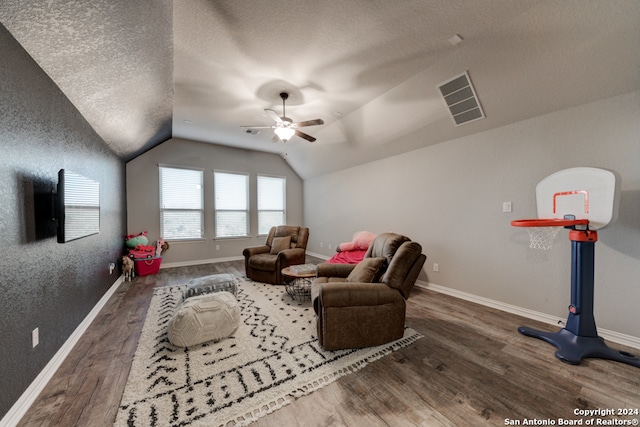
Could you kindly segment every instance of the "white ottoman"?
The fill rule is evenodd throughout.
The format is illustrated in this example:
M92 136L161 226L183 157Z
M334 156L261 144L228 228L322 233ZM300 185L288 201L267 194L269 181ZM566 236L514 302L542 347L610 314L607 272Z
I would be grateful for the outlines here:
M240 322L240 310L236 299L231 293L223 291L189 298L180 305L169 322L168 329L168 339L174 345L180 347L189 347L209 341L222 339L231 335L237 328Z

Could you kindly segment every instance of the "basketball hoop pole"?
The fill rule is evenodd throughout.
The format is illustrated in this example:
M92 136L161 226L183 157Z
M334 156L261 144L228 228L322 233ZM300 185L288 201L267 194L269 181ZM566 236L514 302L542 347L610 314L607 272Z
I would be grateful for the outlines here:
M571 304L566 325L566 329L578 336L593 337L598 337L593 311L594 307L594 284L595 244L598 238L597 231L581 231L571 230L569 233L569 239L571 242L572 253L571 270Z
M576 230L576 224L569 225L565 224L558 224L570 229L569 238L572 247L571 288L571 303L565 328L553 333L521 326L517 329L521 334L543 340L553 345L557 348L555 355L561 361L572 364L579 364L583 358L598 358L612 360L640 367L640 359L632 354L622 351L614 350L607 346L602 338L598 336L593 312L594 304L594 263L595 243L597 239L597 230ZM545 220L512 221L513 226L546 226Z

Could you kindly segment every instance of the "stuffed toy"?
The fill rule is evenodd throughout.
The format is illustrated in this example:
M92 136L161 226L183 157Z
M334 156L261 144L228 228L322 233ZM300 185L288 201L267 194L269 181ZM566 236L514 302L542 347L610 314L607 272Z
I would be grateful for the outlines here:
M156 245L156 256L161 256L162 253L167 251L169 249L169 245L163 238L159 238L156 242L155 247Z
M337 248L337 252L341 252L357 250L367 250L373 241L376 237L376 235L367 231L355 232L352 242L341 243Z
M148 244L147 232L145 231L136 235L135 234L129 235L125 238L125 244L127 248L132 249L136 248L139 245L147 246Z
M376 235L367 231L360 232L356 232L353 237L352 241L348 242L342 243L336 247L337 253L325 262L331 264L357 264L362 261L368 249L376 237Z
M130 281L135 277L135 273L134 264L133 260L127 256L122 256L122 268L124 275L124 281L128 280Z

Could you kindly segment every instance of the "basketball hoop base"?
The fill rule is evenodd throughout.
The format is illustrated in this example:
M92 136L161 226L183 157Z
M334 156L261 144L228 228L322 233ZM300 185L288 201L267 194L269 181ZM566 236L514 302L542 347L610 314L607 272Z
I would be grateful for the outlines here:
M570 229L569 236L572 250L571 281L571 302L567 319L566 327L556 332L547 332L533 329L528 327L521 326L517 329L523 335L540 339L555 346L557 350L555 356L560 360L566 363L577 365L585 358L600 358L625 363L640 368L640 359L632 354L612 349L607 346L602 338L598 336L594 314L594 248L597 241L597 231Z
M522 326L517 329L521 334L526 336L540 339L550 344L554 345L557 349L555 356L563 362L575 365L580 364L583 359L588 358L595 358L606 359L624 363L640 368L640 359L632 354L623 351L619 351L608 347L602 338L598 337L593 337L579 336L564 328L556 332L546 332Z

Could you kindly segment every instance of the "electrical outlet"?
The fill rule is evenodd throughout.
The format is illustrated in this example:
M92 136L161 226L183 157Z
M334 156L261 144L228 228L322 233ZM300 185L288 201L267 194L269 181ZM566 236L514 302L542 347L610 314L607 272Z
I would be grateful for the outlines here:
M433 271L435 272L439 272L439 265L438 263L434 263L433 266Z
M39 328L35 328L32 332L32 348L35 348L39 343Z
M503 202L503 211L504 213L508 213L512 212L512 203L510 202Z
M116 264L114 263L109 263L109 273L110 275L113 274L114 268L115 270Z
M323 242L320 242L320 247L323 248L324 244Z

